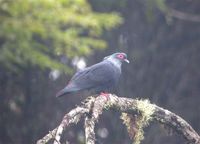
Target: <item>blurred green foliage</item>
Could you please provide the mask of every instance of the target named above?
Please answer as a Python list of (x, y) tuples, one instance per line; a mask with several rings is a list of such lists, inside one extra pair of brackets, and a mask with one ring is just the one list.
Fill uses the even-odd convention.
[(166, 10), (166, 7), (165, 0), (148, 0), (146, 1), (147, 3), (147, 7), (152, 9), (154, 7), (158, 8), (159, 10), (164, 11)]
[(100, 13), (94, 12), (86, 0), (0, 0), (0, 64), (11, 70), (17, 70), (19, 67), (22, 68), (32, 65), (38, 66), (42, 69), (48, 68), (69, 71), (68, 67), (59, 62), (59, 56), (64, 55), (68, 58), (72, 58), (76, 55), (87, 55), (91, 53), (93, 49), (102, 49), (106, 47), (106, 42), (101, 37), (103, 30), (109, 30), (122, 22), (122, 18), (116, 13)]

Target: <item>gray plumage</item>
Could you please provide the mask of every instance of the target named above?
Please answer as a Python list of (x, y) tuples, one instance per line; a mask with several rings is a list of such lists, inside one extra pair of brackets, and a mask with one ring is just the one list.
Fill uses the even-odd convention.
[(124, 53), (115, 53), (111, 55), (104, 58), (105, 59), (101, 62), (86, 68), (82, 70), (77, 72), (71, 79), (67, 86), (65, 88), (58, 92), (56, 96), (58, 97), (68, 94), (83, 90), (93, 90), (96, 92), (94, 93), (107, 92), (112, 88), (115, 87), (118, 82), (119, 79), (121, 74), (121, 65), (123, 61), (128, 62), (129, 62), (127, 59), (127, 55)]

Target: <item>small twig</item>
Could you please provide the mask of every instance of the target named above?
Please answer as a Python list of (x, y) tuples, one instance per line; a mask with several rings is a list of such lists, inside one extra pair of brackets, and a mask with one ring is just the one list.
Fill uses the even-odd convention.
[(50, 130), (48, 134), (41, 139), (37, 141), (37, 144), (45, 144), (50, 140), (55, 137), (57, 129), (56, 127), (55, 129), (51, 131)]
[(168, 8), (167, 13), (169, 16), (179, 19), (187, 21), (198, 22), (200, 22), (200, 15), (191, 14), (183, 12), (177, 10), (172, 8)]
[(162, 6), (158, 6), (158, 9), (164, 13), (169, 18), (173, 17), (178, 19), (187, 21), (196, 22), (200, 22), (200, 15), (188, 13), (186, 12), (180, 11), (176, 9), (172, 8), (166, 4), (165, 4), (161, 7)]

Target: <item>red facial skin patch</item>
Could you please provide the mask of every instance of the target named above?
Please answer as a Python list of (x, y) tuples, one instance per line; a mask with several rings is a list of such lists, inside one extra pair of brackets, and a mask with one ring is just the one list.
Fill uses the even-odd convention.
[(117, 58), (122, 59), (124, 59), (124, 55), (123, 54), (119, 54), (118, 53)]

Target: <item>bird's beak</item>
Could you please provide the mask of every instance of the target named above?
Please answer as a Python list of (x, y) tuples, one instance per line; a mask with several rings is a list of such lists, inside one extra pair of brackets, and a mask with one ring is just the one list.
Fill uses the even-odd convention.
[(124, 59), (124, 60), (126, 63), (130, 63), (128, 59)]
[(105, 56), (103, 60), (107, 59), (109, 56), (106, 56), (106, 58)]

